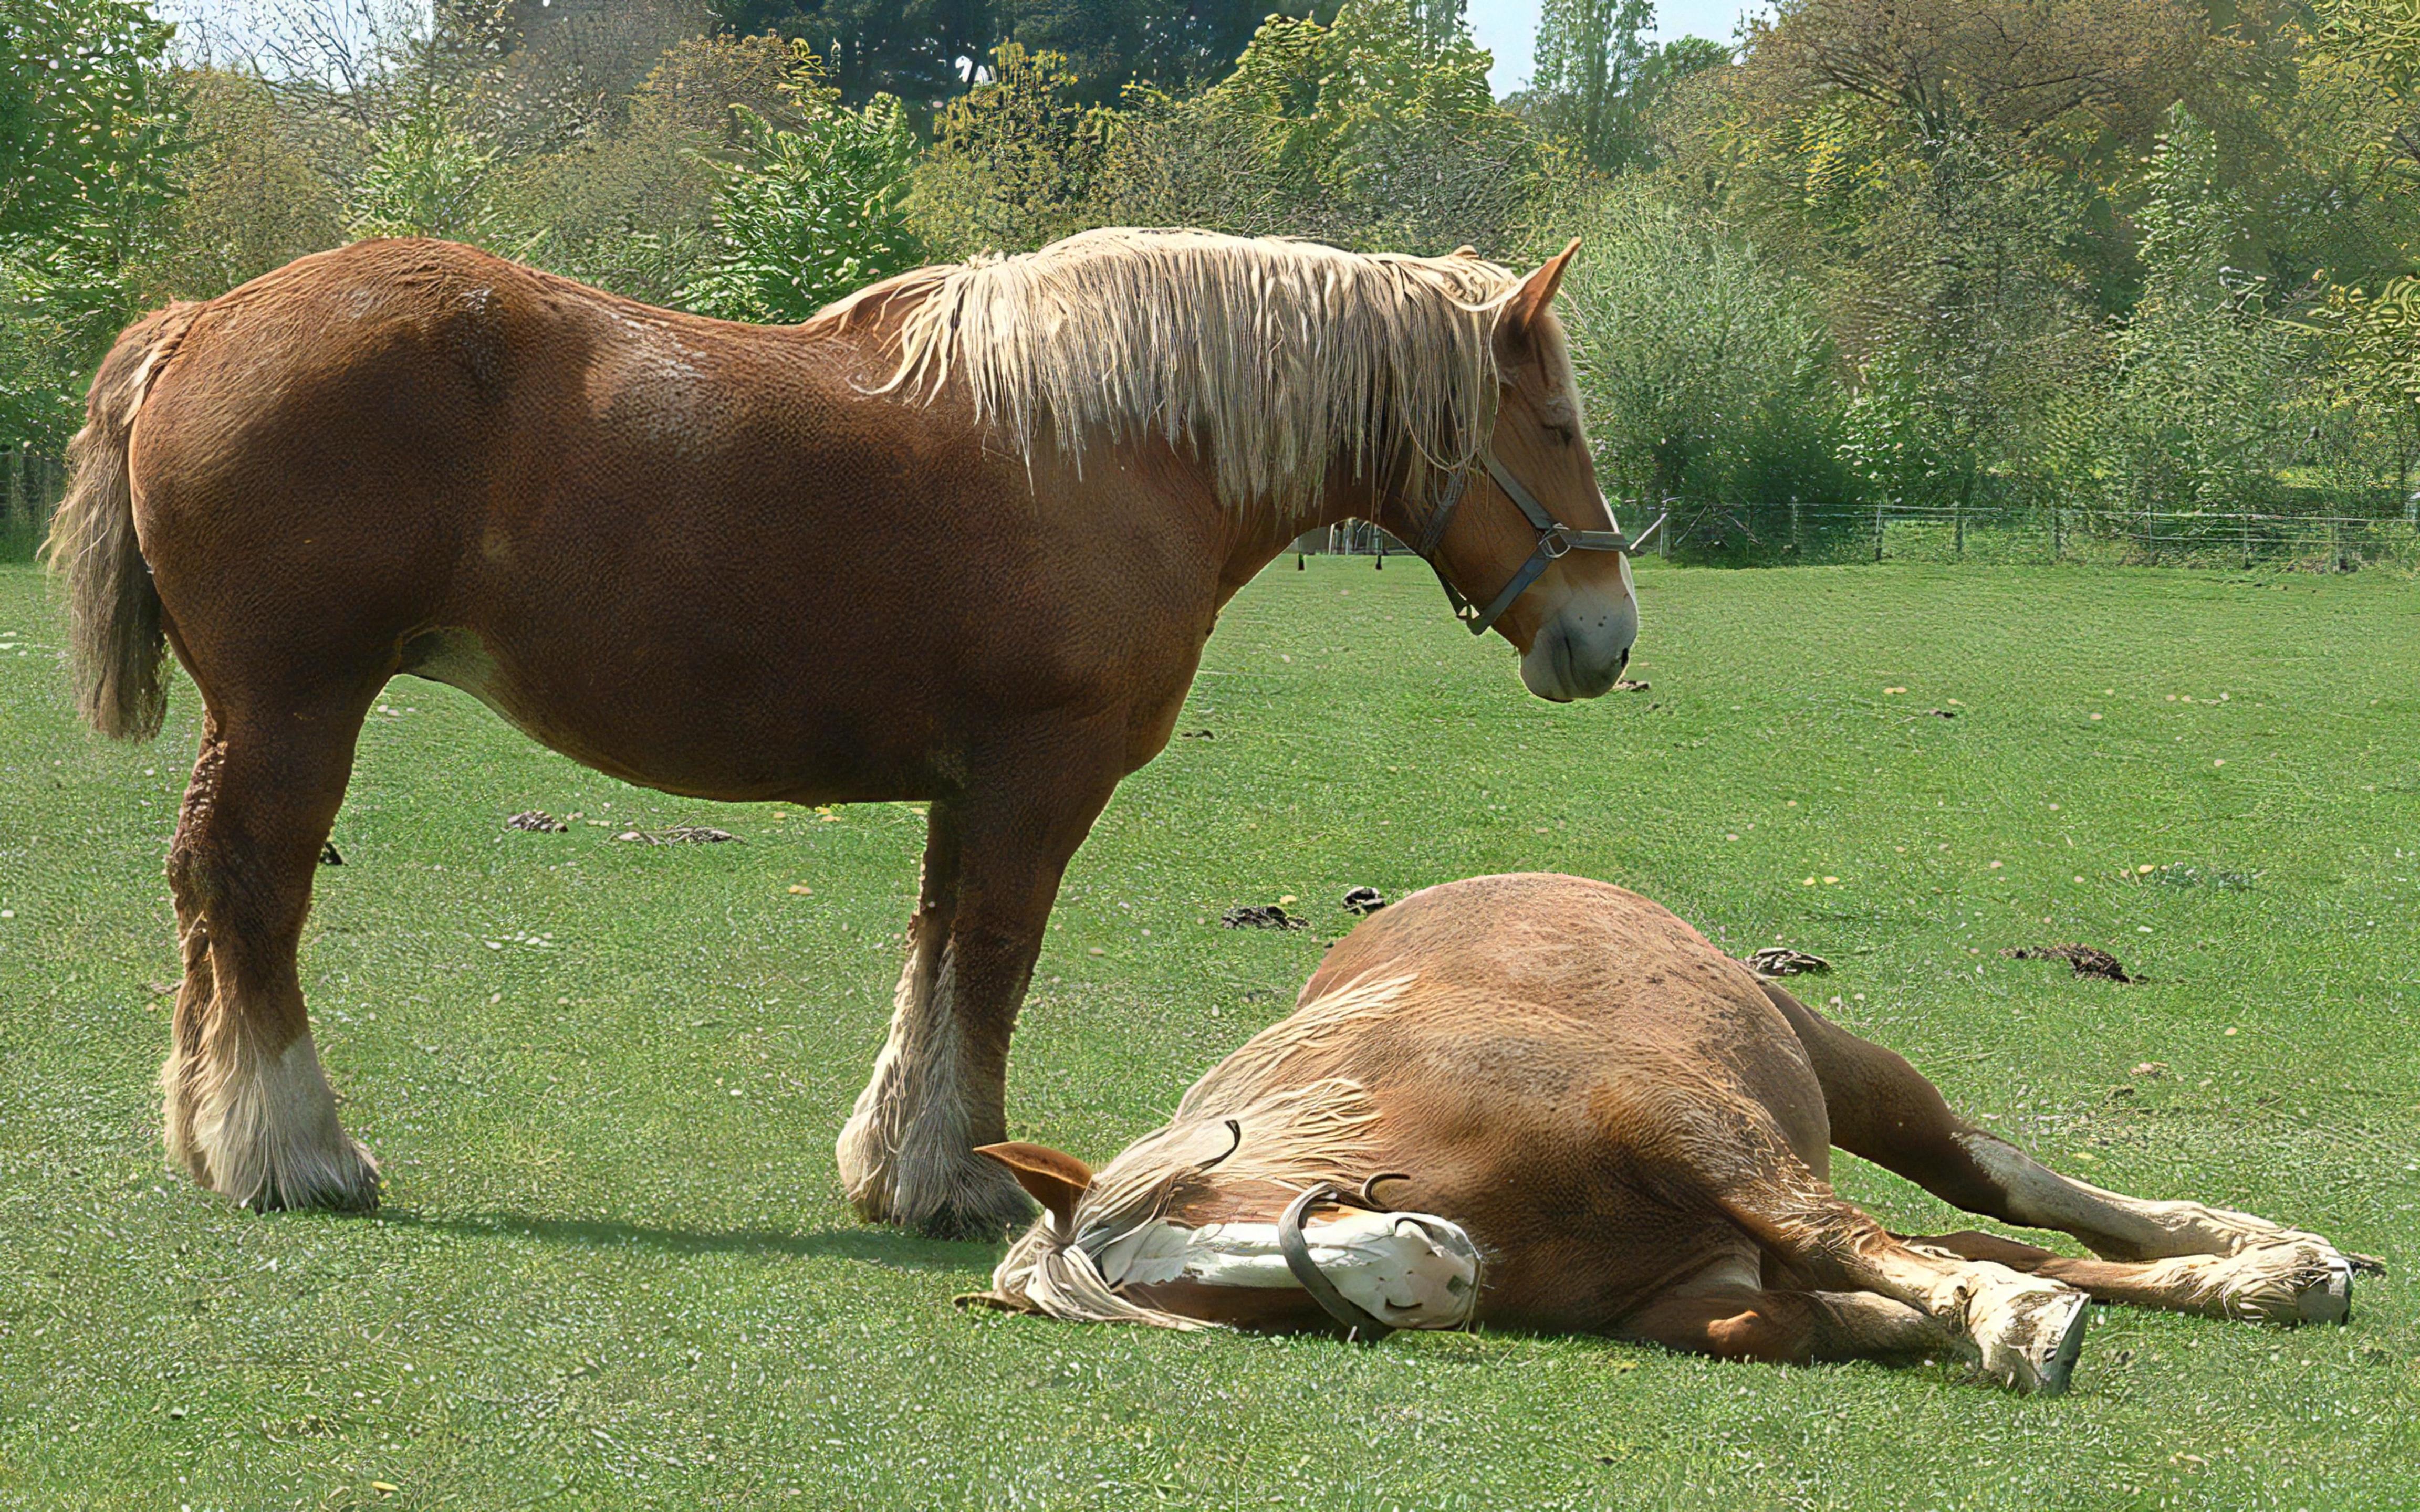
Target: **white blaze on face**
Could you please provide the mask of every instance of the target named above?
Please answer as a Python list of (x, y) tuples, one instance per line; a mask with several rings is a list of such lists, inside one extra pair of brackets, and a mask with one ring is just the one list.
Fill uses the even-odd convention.
[[(1346, 1211), (1328, 1223), (1306, 1223), (1302, 1232), (1314, 1264), (1345, 1298), (1393, 1327), (1439, 1329), (1466, 1324), (1475, 1306), (1479, 1262), (1476, 1249), (1460, 1227), (1432, 1215)], [(1114, 1288), (1186, 1280), (1207, 1286), (1296, 1289), (1299, 1285), (1286, 1265), (1275, 1224), (1218, 1223), (1191, 1229), (1162, 1220), (1122, 1236), (1094, 1256), (1103, 1282)]]

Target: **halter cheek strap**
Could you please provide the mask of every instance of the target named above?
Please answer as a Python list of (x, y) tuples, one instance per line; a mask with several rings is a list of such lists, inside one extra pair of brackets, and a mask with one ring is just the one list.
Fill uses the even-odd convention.
[[(1560, 523), (1495, 456), (1491, 449), (1481, 449), (1477, 457), (1494, 482), (1538, 532), (1537, 546), (1522, 566), (1483, 609), (1464, 596), (1440, 567), (1437, 577), (1456, 615), (1475, 636), (1484, 634), (1554, 562), (1574, 550), (1612, 551), (1635, 555), (1668, 517), (1662, 514), (1635, 539), (1618, 531), (1575, 530)], [(1435, 568), (1435, 556), (1453, 512), (1466, 494), (1472, 470), (1466, 466), (1451, 473), (1444, 491), (1423, 525), (1414, 550)]]

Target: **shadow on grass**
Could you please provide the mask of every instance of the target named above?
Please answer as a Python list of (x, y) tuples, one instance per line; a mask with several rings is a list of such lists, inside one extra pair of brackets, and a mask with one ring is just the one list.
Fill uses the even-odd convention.
[(389, 1226), (486, 1238), (529, 1238), (562, 1246), (602, 1249), (636, 1245), (680, 1255), (736, 1254), (853, 1260), (902, 1271), (988, 1271), (999, 1255), (997, 1244), (936, 1241), (877, 1228), (829, 1228), (801, 1233), (752, 1228), (723, 1230), (685, 1229), (607, 1219), (567, 1220), (511, 1212), (490, 1212), (436, 1216), (388, 1208), (377, 1214)]

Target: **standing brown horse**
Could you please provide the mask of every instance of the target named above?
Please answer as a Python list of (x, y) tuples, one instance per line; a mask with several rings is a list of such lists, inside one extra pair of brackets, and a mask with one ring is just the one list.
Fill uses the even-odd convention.
[(341, 1128), (311, 1040), (295, 959), (318, 856), (343, 797), (365, 713), (397, 672), (451, 683), (555, 750), (628, 781), (716, 800), (931, 801), (923, 879), (888, 1043), (838, 1143), (840, 1173), (861, 1213), (941, 1234), (996, 1233), (1032, 1211), (1012, 1179), (971, 1149), (1004, 1137), (1005, 1052), (1064, 867), (1121, 779), (1162, 749), (1222, 604), (1306, 527), (1358, 516), (1413, 541), (1516, 648), (1528, 687), (1558, 701), (1604, 693), (1625, 663), (1637, 623), (1626, 562), (1595, 484), (1553, 295), (1576, 245), (1525, 278), (1464, 252), (1429, 260), (1180, 232), (1098, 231), (1018, 257), (922, 270), (873, 286), (799, 328), (755, 329), (651, 308), (449, 243), (379, 240), (305, 258), (208, 303), (171, 305), (124, 332), (96, 378), (51, 556), (70, 581), (83, 712), (113, 737), (157, 733), (163, 640), (202, 692), (204, 734), (168, 863), (185, 963), (164, 1080), (166, 1144), (200, 1184), (257, 1208), (375, 1203), (377, 1165)]

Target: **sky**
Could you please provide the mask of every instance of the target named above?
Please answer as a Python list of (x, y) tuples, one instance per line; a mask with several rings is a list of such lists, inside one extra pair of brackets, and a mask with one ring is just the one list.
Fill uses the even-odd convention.
[[(1493, 53), (1495, 63), (1489, 81), (1499, 97), (1527, 86), (1531, 69), (1532, 46), (1540, 11), (1540, 0), (1467, 0), (1466, 16), (1478, 44)], [(1664, 41), (1693, 34), (1729, 44), (1742, 12), (1763, 8), (1754, 0), (1658, 0), (1656, 37)]]
[[(1541, 0), (1466, 0), (1466, 16), (1477, 42), (1495, 56), (1489, 82), (1499, 98), (1528, 85)], [(1666, 41), (1689, 34), (1730, 43), (1742, 13), (1763, 8), (1762, 0), (1658, 0), (1656, 38)], [(275, 15), (277, 0), (161, 0), (159, 8), (163, 15), (233, 37), (259, 31), (262, 15)], [(335, 0), (328, 8), (348, 13), (366, 5), (384, 9), (383, 0)]]

